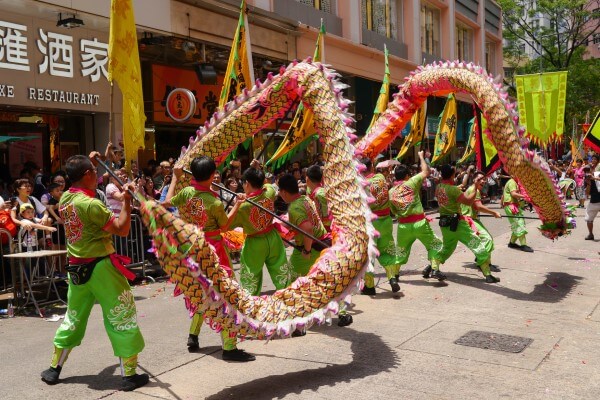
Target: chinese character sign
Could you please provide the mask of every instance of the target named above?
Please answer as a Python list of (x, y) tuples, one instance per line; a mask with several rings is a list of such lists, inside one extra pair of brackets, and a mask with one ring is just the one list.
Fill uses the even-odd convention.
[[(39, 28), (36, 37), (30, 38), (36, 43), (37, 53), (42, 56), (42, 60), (36, 67), (39, 74), (47, 74), (58, 77), (73, 78), (75, 71), (75, 53), (73, 48), (74, 40), (73, 36)], [(0, 69), (5, 69), (19, 71), (30, 71), (35, 58), (30, 58), (36, 49), (28, 47), (28, 26), (0, 20)], [(102, 74), (107, 79), (108, 44), (93, 38), (93, 40), (81, 39), (79, 48), (81, 60), (80, 65), (81, 77), (89, 76), (90, 82), (98, 82)]]
[(30, 71), (29, 62), (27, 55), (27, 38), (25, 34), (28, 28), (24, 25), (16, 24), (5, 21), (0, 21), (0, 68), (24, 71)]

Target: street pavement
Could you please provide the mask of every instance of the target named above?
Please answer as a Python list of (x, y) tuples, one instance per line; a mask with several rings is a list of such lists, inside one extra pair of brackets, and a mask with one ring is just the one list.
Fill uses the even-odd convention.
[[(485, 222), (495, 239), (493, 262), (501, 267), (500, 284), (485, 284), (473, 261), (474, 256), (461, 245), (442, 269), (448, 276), (446, 283), (423, 279), (420, 272), (427, 262), (423, 245), (415, 243), (409, 262), (402, 271), (400, 294), (391, 292), (382, 269), (376, 267), (379, 279), (376, 297), (356, 295), (350, 308), (355, 323), (341, 329), (336, 323), (312, 328), (305, 337), (269, 341), (246, 341), (238, 346), (258, 356), (252, 363), (229, 363), (222, 360), (219, 335), (204, 327), (200, 336), (201, 351), (190, 354), (185, 347), (189, 319), (181, 297), (173, 297), (173, 285), (165, 281), (137, 286), (134, 290), (141, 329), (147, 345), (139, 357), (140, 369), (151, 375), (149, 385), (129, 393), (116, 391), (120, 381), (118, 366), (104, 330), (99, 307), (94, 307), (83, 344), (73, 351), (64, 367), (59, 385), (47, 386), (38, 376), (50, 363), (53, 335), (60, 322), (31, 317), (0, 319), (2, 373), (0, 377), (0, 398), (6, 399), (407, 399), (600, 399), (600, 273), (599, 242), (584, 241), (586, 233), (583, 210), (578, 209), (578, 228), (570, 235), (553, 242), (542, 237), (537, 230), (540, 221), (528, 220), (528, 244), (536, 250), (532, 254), (506, 248), (510, 232), (507, 219), (485, 218)], [(487, 332), (489, 336), (510, 335), (534, 340), (521, 353), (462, 346), (454, 342), (472, 330)], [(274, 287), (266, 274), (265, 291)], [(59, 307), (46, 313), (65, 313)]]

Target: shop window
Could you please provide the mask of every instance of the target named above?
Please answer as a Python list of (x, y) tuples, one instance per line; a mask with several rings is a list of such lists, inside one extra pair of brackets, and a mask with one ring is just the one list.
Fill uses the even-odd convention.
[(333, 6), (334, 0), (295, 0), (298, 2), (303, 4), (314, 8), (325, 12), (327, 13), (334, 14), (334, 8)]
[(422, 53), (439, 57), (441, 56), (440, 39), (440, 11), (437, 9), (424, 4), (421, 7), (420, 17), (421, 37), (421, 49)]
[(363, 29), (375, 32), (380, 35), (388, 38), (396, 40), (398, 39), (397, 19), (397, 0), (361, 0), (361, 8)]
[(473, 58), (472, 53), (473, 31), (470, 29), (462, 25), (457, 25), (455, 34), (456, 40), (456, 55), (459, 60), (472, 61)]

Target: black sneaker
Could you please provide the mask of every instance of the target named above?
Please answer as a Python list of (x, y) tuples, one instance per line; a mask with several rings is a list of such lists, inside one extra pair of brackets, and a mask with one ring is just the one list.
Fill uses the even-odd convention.
[(372, 296), (376, 295), (376, 292), (375, 287), (370, 288), (365, 286), (361, 291), (362, 296), (363, 295)]
[(427, 265), (429, 266), (426, 266), (422, 273), (423, 278), (428, 279), (429, 279), (431, 275), (432, 269), (431, 265)]
[(519, 244), (510, 242), (508, 244), (509, 249), (510, 248), (517, 249), (521, 249), (521, 246)]
[(349, 325), (353, 323), (353, 319), (351, 315), (347, 314), (343, 314), (345, 315), (339, 315), (338, 326), (340, 327), (344, 327)]
[(400, 291), (400, 286), (396, 277), (389, 279), (389, 282), (391, 286), (392, 292), (394, 292), (395, 293)]
[(530, 253), (532, 253), (535, 251), (532, 248), (526, 245), (522, 245), (520, 249), (522, 251)]
[(495, 272), (501, 272), (500, 268), (496, 265), (492, 264), (490, 264), (490, 271)]
[(54, 367), (50, 367), (46, 370), (45, 370), (41, 373), (41, 377), (43, 381), (50, 385), (53, 385), (59, 382), (59, 376), (62, 368), (63, 367), (59, 366), (55, 368)]
[(434, 278), (438, 280), (438, 281), (442, 281), (447, 279), (447, 276), (444, 274), (439, 270), (433, 270), (431, 274), (431, 278)]
[(246, 362), (253, 361), (257, 358), (255, 356), (240, 349), (236, 349), (230, 350), (222, 350), (222, 356), (223, 360), (227, 361)]
[(594, 235), (591, 233), (589, 234), (585, 237), (585, 240), (594, 240)]
[(291, 337), (302, 337), (306, 335), (306, 330), (300, 329), (296, 329), (293, 333), (292, 331)]
[(199, 349), (199, 342), (198, 337), (197, 335), (189, 334), (187, 341), (187, 344), (188, 350), (195, 350)]
[(148, 374), (144, 373), (145, 374), (137, 374), (129, 376), (123, 377), (120, 389), (122, 391), (132, 391), (147, 384), (149, 382), (149, 378)]
[(500, 282), (500, 278), (497, 278), (490, 274), (485, 277), (485, 282), (488, 283), (495, 283)]

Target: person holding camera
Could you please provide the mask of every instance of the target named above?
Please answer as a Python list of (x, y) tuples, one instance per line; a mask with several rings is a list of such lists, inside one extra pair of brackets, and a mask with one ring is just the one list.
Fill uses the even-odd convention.
[(599, 156), (596, 154), (591, 156), (591, 163), (590, 165), (591, 173), (587, 174), (586, 180), (587, 180), (587, 190), (590, 200), (586, 208), (585, 219), (589, 232), (585, 239), (586, 240), (594, 240), (593, 227), (593, 222), (595, 218), (600, 210), (600, 171), (598, 171)]

